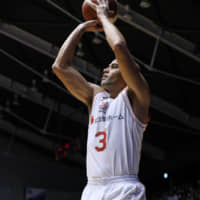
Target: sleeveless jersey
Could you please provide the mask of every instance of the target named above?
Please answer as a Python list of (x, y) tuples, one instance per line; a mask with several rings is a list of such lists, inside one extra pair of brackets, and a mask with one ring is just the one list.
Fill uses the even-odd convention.
[(129, 99), (127, 95), (127, 89), (123, 89), (116, 98), (110, 98), (109, 93), (105, 92), (101, 92), (96, 94), (93, 100), (93, 103), (89, 121), (88, 133), (87, 150), (87, 174), (88, 180), (92, 180), (101, 178), (108, 177), (138, 174), (141, 150), (142, 145), (143, 133), (147, 125), (142, 123), (135, 115), (132, 109)]

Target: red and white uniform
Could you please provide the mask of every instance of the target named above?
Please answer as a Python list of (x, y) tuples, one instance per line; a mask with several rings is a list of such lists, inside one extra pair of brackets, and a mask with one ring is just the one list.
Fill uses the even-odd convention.
[(126, 88), (115, 98), (113, 100), (107, 92), (101, 92), (96, 94), (93, 101), (92, 110), (90, 116), (87, 147), (87, 171), (88, 183), (82, 195), (82, 200), (145, 200), (145, 189), (144, 187), (137, 178), (139, 168), (141, 148), (142, 146), (143, 133), (147, 125), (139, 121), (135, 115), (130, 104)]

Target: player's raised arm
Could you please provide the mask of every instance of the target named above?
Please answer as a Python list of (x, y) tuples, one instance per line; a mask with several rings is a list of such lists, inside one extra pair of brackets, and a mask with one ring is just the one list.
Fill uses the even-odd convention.
[(94, 32), (99, 30), (98, 26), (97, 28), (97, 23), (94, 19), (93, 21), (88, 21), (84, 23), (78, 25), (75, 29), (68, 37), (65, 41), (60, 49), (56, 59), (55, 60), (52, 66), (52, 68), (56, 75), (70, 92), (73, 95), (78, 99), (87, 105), (90, 106), (93, 96), (93, 88), (92, 84), (88, 83), (86, 79), (72, 66), (72, 59), (74, 55), (75, 50), (84, 32), (92, 31)]
[(150, 99), (150, 94), (148, 85), (140, 71), (136, 63), (133, 59), (128, 49), (125, 39), (116, 26), (109, 21), (108, 16), (108, 1), (106, 0), (98, 0), (99, 5), (96, 6), (98, 18), (99, 18), (103, 26), (104, 31), (108, 42), (114, 53), (118, 63), (123, 78), (127, 85), (134, 93), (139, 102), (145, 107), (147, 108), (149, 107)]

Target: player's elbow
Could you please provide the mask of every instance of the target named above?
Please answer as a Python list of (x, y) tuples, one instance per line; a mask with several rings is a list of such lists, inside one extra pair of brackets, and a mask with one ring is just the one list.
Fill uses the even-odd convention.
[(54, 62), (52, 66), (52, 69), (54, 72), (62, 68), (61, 67), (61, 66), (55, 62)]
[(51, 67), (54, 72), (58, 69), (59, 69), (59, 65), (55, 62), (54, 62)]
[(116, 41), (113, 46), (113, 48), (114, 52), (122, 51), (127, 48), (126, 42), (124, 41), (123, 41), (119, 40), (121, 41)]
[(64, 68), (68, 68), (65, 66), (65, 67), (55, 62), (54, 64), (53, 62), (52, 69), (54, 73), (61, 72), (62, 72)]
[[(54, 73), (58, 78), (64, 74), (64, 72), (63, 68), (59, 65), (55, 63), (52, 65), (52, 70)], [(66, 72), (65, 71), (65, 73), (66, 73)]]

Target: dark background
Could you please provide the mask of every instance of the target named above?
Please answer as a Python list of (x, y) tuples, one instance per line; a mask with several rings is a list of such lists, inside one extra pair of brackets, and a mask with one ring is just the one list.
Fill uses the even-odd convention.
[[(87, 108), (80, 102), (71, 96), (52, 72), (51, 66), (59, 48), (69, 34), (83, 19), (81, 13), (82, 0), (48, 0), (8, 0), (0, 3), (0, 111), (0, 144), (2, 173), (7, 177), (8, 186), (22, 181), (20, 188), (31, 187), (49, 188), (80, 193), (86, 182), (85, 171), (85, 159), (88, 115)], [(139, 175), (142, 182), (146, 185), (148, 194), (158, 190), (163, 190), (174, 184), (186, 182), (196, 182), (200, 177), (199, 169), (200, 165), (200, 131), (199, 89), (200, 85), (200, 39), (199, 35), (200, 27), (200, 4), (199, 0), (183, 1), (153, 0), (149, 8), (142, 8), (139, 0), (119, 0), (120, 6), (118, 19), (116, 25), (125, 36), (129, 49), (136, 58), (150, 86), (152, 97), (152, 101), (150, 110), (151, 120), (145, 134)], [(102, 71), (115, 56), (106, 42), (103, 34), (86, 33), (83, 37), (77, 50), (73, 63), (89, 81), (99, 83)], [(168, 173), (169, 178), (165, 180), (163, 176), (164, 171)], [(157, 52), (155, 50), (155, 45), (159, 40)], [(64, 144), (69, 144), (69, 148), (64, 149)], [(73, 180), (77, 180), (75, 186), (71, 184)], [(66, 181), (59, 181), (61, 177)], [(50, 170), (47, 166), (52, 166)]]

